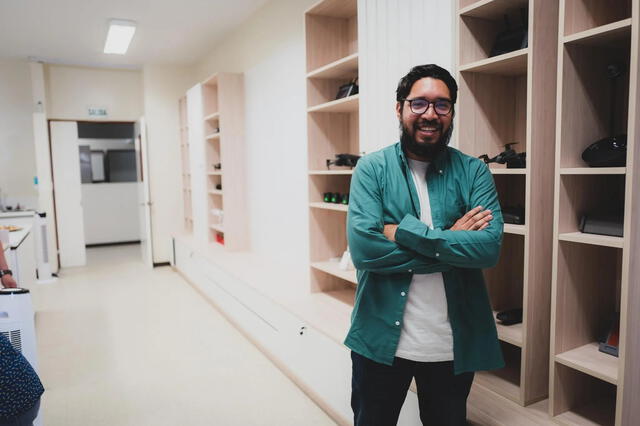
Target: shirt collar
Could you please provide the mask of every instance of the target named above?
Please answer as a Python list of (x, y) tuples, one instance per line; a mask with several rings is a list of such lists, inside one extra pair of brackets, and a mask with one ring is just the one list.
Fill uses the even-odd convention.
[[(434, 171), (440, 174), (444, 174), (446, 170), (447, 160), (449, 156), (449, 147), (446, 147), (434, 160), (429, 163), (429, 167), (427, 173)], [(409, 170), (409, 166), (406, 155), (403, 150), (400, 142), (396, 142), (396, 153), (398, 156), (399, 161), (401, 165), (405, 171)]]

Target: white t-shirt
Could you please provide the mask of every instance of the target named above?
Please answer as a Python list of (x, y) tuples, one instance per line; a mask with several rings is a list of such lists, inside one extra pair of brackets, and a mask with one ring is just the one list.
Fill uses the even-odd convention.
[[(447, 303), (442, 272), (431, 274), (414, 274), (407, 295), (408, 299), (405, 308), (401, 333), (399, 342), (396, 352), (396, 357), (422, 362), (437, 362), (453, 360), (453, 337), (448, 315)], [(418, 193), (421, 212), (420, 220), (433, 229), (429, 197), (426, 179), (426, 172), (429, 163), (408, 159), (415, 186)]]

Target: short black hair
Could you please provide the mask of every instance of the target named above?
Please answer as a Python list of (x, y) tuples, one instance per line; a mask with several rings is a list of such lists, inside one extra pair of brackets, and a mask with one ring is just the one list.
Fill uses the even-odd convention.
[(415, 82), (423, 78), (429, 77), (441, 80), (447, 85), (450, 93), (452, 103), (455, 104), (457, 99), (458, 86), (452, 75), (445, 69), (435, 64), (427, 64), (413, 67), (399, 82), (396, 92), (396, 100), (399, 102), (403, 101), (409, 94)]

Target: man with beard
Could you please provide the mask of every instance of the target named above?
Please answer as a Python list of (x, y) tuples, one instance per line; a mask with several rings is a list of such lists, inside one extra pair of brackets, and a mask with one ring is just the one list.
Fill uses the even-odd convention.
[(497, 264), (502, 239), (503, 221), (492, 175), (484, 163), (447, 146), (452, 132), (458, 86), (448, 71), (434, 64), (414, 67), (398, 84), (396, 112), (401, 126), (401, 141), (360, 159), (352, 178), (347, 228), (351, 256), (358, 272), (358, 282), (351, 327), (345, 342), (352, 351), (352, 404), (355, 426), (395, 425), (411, 382), (415, 377), (421, 419), (424, 425), (466, 425), (466, 402), (475, 371), (500, 368), (504, 365), (495, 325), (481, 269)]

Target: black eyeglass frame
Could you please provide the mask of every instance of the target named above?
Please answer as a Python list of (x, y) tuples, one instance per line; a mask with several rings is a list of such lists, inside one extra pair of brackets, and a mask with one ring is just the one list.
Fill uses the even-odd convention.
[[(452, 101), (447, 99), (438, 99), (434, 101), (430, 101), (424, 98), (420, 97), (411, 99), (405, 98), (399, 100), (403, 101), (407, 101), (409, 103), (410, 109), (414, 114), (420, 115), (426, 113), (432, 105), (435, 113), (439, 116), (446, 116), (450, 114), (453, 110), (454, 105)], [(413, 106), (413, 102), (418, 100), (423, 101), (427, 103), (427, 105), (424, 111), (418, 112), (414, 110)], [(449, 104), (449, 110), (445, 113), (439, 113), (436, 108), (436, 102), (445, 102)]]

